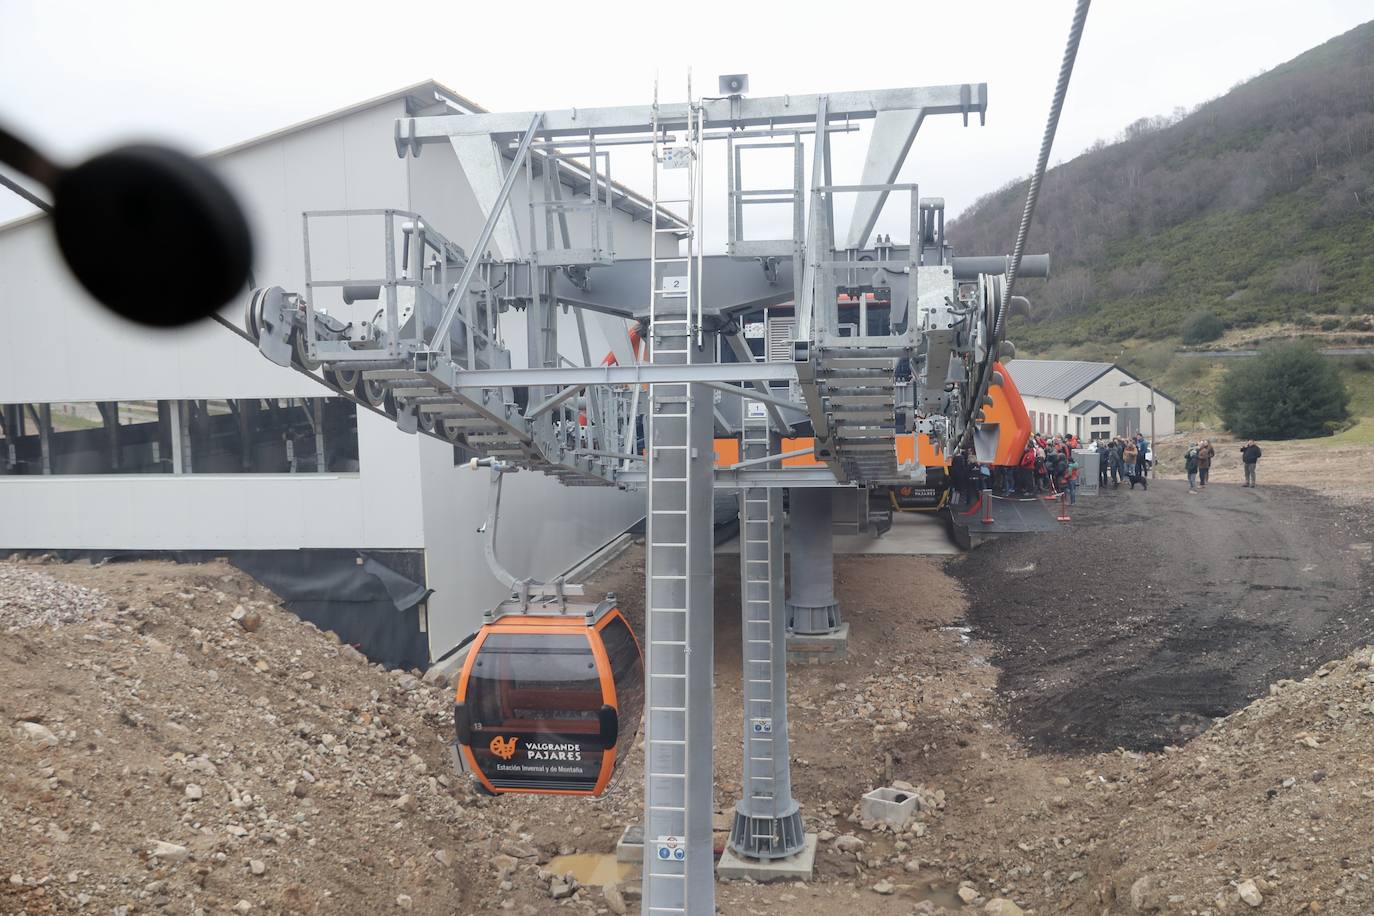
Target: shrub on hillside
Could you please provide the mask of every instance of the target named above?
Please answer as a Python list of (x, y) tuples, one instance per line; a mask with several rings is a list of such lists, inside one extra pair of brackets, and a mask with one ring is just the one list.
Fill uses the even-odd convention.
[(1186, 319), (1181, 328), (1181, 339), (1184, 344), (1195, 345), (1209, 342), (1218, 339), (1226, 329), (1222, 320), (1211, 311), (1203, 311), (1195, 314)]
[(1350, 396), (1335, 364), (1304, 343), (1284, 343), (1265, 349), (1258, 357), (1238, 361), (1227, 371), (1218, 394), (1218, 403), (1224, 425), (1239, 437), (1271, 439), (1307, 438), (1331, 433), (1347, 418)]

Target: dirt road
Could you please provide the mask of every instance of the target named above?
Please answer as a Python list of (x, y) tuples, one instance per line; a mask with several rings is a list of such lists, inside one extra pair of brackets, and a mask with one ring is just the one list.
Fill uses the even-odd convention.
[(1002, 691), (1014, 728), (1035, 747), (1062, 751), (1153, 750), (1182, 741), (1263, 693), (1272, 681), (1303, 674), (1374, 639), (1372, 534), (1368, 514), (1294, 487), (1245, 488), (1218, 482), (1192, 496), (1182, 480), (1158, 480), (1148, 491), (1112, 488), (1078, 503), (1071, 526), (1043, 538), (1004, 539), (950, 565), (970, 595), (970, 620), (977, 635), (994, 641)]

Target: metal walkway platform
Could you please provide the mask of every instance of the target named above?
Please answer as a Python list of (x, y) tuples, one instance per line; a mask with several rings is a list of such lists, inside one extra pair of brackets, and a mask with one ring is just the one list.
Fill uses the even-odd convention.
[(991, 514), (993, 519), (991, 523), (983, 523), (983, 506), (976, 503), (974, 508), (961, 506), (951, 507), (947, 510), (952, 523), (952, 537), (963, 549), (971, 549), (986, 541), (1005, 535), (1052, 531), (1066, 524), (1057, 521), (1058, 502), (1041, 498), (1011, 498), (997, 497), (985, 492), (983, 498), (992, 498)]

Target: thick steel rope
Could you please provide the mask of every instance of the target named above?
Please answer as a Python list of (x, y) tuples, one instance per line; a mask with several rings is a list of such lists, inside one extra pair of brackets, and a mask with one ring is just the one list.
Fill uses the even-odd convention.
[(1006, 312), (1018, 274), (1040, 189), (1049, 158), (1077, 54), (1091, 0), (1078, 0), (1072, 21), (1036, 165), (1029, 182), (1027, 197), (1007, 273), (992, 326), (989, 330), (988, 350), (976, 394), (968, 404), (964, 427), (959, 438), (961, 446), (966, 446), (971, 439), (975, 420), (991, 382), (993, 362), (999, 358), (1000, 344), (1005, 336)]
[(996, 318), (991, 337), (995, 346), (1005, 334), (1005, 312), (1015, 285), (1043, 178), (1047, 165), (1076, 58), (1091, 0), (1078, 0), (1061, 64), (1056, 87), (1035, 168), (1030, 179), (1027, 196)]

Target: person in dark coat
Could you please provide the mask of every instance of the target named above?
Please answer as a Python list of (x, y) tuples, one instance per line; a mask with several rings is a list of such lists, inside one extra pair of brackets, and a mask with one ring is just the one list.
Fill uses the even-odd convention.
[(1188, 480), (1188, 492), (1191, 494), (1196, 492), (1196, 481), (1198, 470), (1198, 445), (1191, 445), (1185, 455), (1185, 469)]
[(969, 497), (969, 483), (970, 471), (968, 454), (967, 450), (961, 450), (953, 456), (948, 473), (954, 492), (959, 495), (965, 505), (971, 505), (972, 501)]
[(1252, 488), (1256, 487), (1256, 465), (1263, 452), (1252, 438), (1241, 450), (1244, 473), (1244, 481), (1243, 486)]

